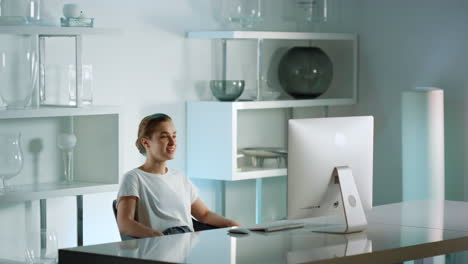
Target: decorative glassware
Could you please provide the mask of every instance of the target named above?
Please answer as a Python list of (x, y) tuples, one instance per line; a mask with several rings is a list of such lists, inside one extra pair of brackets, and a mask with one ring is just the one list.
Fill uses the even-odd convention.
[(249, 28), (257, 24), (263, 20), (263, 0), (224, 0), (224, 10), (225, 16), (230, 23), (237, 25), (239, 25), (244, 28)]
[(31, 98), (38, 79), (38, 59), (33, 42), (33, 38), (29, 36), (13, 36), (9, 37), (2, 37), (2, 48), (5, 50), (0, 51), (0, 96), (8, 109), (21, 109), (29, 107), (31, 103)]
[(281, 86), (287, 93), (296, 99), (313, 99), (323, 94), (329, 87), (333, 78), (333, 66), (332, 62), (326, 53), (318, 47), (293, 47), (287, 51), (285, 55), (281, 58), (278, 69), (278, 75)]
[(42, 229), (41, 228), (41, 232), (27, 232), (25, 254), (25, 262), (29, 264), (39, 264), (37, 263), (46, 264), (53, 264), (57, 263), (58, 257), (58, 242), (57, 237), (54, 231), (50, 231)]
[(19, 174), (23, 167), (23, 156), (20, 142), (21, 140), (21, 133), (1, 133), (0, 136), (0, 193), (7, 191), (6, 180), (10, 179)]
[(326, 22), (328, 18), (328, 0), (296, 0), (296, 4), (299, 10), (297, 17), (300, 22), (311, 22), (313, 23)]
[(245, 81), (241, 80), (211, 80), (210, 82), (210, 86), (213, 96), (214, 96), (220, 101), (234, 101), (241, 96), (242, 92), (244, 91)]
[[(80, 91), (80, 98), (83, 105), (91, 105), (93, 101), (93, 69), (92, 65), (82, 65), (82, 85)], [(76, 76), (75, 65), (70, 64), (68, 68), (68, 78), (69, 100), (69, 105), (76, 105)]]
[(69, 184), (73, 183), (74, 179), (73, 170), (73, 152), (74, 148), (76, 145), (77, 140), (76, 136), (72, 133), (62, 133), (57, 136), (57, 144), (58, 148), (62, 150), (62, 158), (63, 158), (65, 182)]
[(22, 25), (30, 23), (35, 23), (39, 20), (40, 16), (40, 0), (0, 0), (0, 25)]
[(41, 9), (40, 15), (39, 24), (45, 26), (60, 26), (60, 18), (62, 11), (61, 6), (62, 8), (62, 1), (60, 0), (40, 0), (40, 11)]

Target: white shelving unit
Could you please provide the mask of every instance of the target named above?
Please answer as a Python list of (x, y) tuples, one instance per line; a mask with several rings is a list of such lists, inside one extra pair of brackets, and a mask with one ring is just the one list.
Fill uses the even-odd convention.
[[(221, 42), (221, 51), (222, 79), (231, 79), (236, 68), (243, 68), (243, 66), (233, 67), (228, 60), (256, 59), (250, 65), (256, 65), (255, 72), (257, 96), (255, 101), (220, 102), (216, 101), (187, 102), (187, 162), (187, 169), (189, 177), (196, 178), (227, 181), (233, 181), (249, 179), (256, 179), (256, 223), (260, 222), (261, 204), (262, 178), (268, 177), (287, 176), (287, 168), (255, 168), (243, 167), (244, 163), (238, 161), (238, 151), (245, 142), (255, 142), (255, 140), (246, 140), (245, 137), (257, 138), (260, 130), (268, 137), (280, 137), (277, 141), (281, 141), (282, 147), (287, 147), (287, 119), (294, 117), (294, 109), (306, 107), (321, 107), (351, 105), (357, 103), (358, 71), (358, 38), (357, 34), (341, 33), (270, 32), (262, 31), (200, 31), (186, 33), (188, 39), (203, 39)], [(322, 95), (316, 99), (304, 100), (285, 100), (263, 101), (261, 78), (265, 73), (265, 67), (274, 67), (274, 61), (271, 57), (283, 54), (292, 46), (315, 46), (320, 48), (328, 54), (334, 65), (334, 77), (329, 89)], [(277, 111), (284, 108), (285, 115), (281, 120), (282, 124), (275, 126), (275, 130), (282, 126), (284, 133), (275, 135), (265, 130), (261, 123), (250, 122), (248, 129), (252, 129), (250, 136), (240, 132), (246, 129), (245, 124), (241, 125), (243, 116), (259, 111)], [(255, 52), (249, 52), (245, 59), (239, 55), (239, 51), (232, 51), (242, 45), (248, 45)], [(263, 147), (273, 147), (267, 144)], [(270, 144), (276, 143), (274, 139)]]
[[(51, 198), (69, 196), (76, 197), (77, 213), (77, 245), (83, 245), (83, 195), (87, 194), (117, 191), (120, 172), (119, 125), (120, 108), (113, 106), (81, 106), (78, 100), (75, 107), (39, 105), (39, 93), (36, 89), (32, 97), (32, 108), (17, 110), (0, 110), (0, 131), (5, 132), (21, 133), (21, 142), (24, 159), (24, 166), (19, 175), (7, 181), (8, 185), (7, 189), (4, 193), (0, 193), (0, 203), (23, 202), (34, 200), (40, 200), (40, 229), (47, 229), (47, 199)], [(0, 34), (21, 35), (29, 35), (37, 40), (38, 52), (43, 56), (46, 37), (75, 37), (75, 55), (77, 87), (81, 84), (81, 70), (82, 42), (83, 35), (114, 35), (122, 33), (120, 29), (106, 28), (56, 27), (35, 26), (27, 25), (23, 26), (0, 26)], [(73, 165), (74, 181), (70, 184), (64, 183), (63, 164), (61, 153), (57, 146), (56, 139), (57, 135), (64, 132), (73, 133), (77, 136), (77, 144), (74, 150)], [(76, 94), (80, 94), (77, 89)]]

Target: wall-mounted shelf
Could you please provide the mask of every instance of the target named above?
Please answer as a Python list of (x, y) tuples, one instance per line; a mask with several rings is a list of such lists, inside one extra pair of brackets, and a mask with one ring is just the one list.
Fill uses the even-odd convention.
[(234, 177), (236, 180), (259, 179), (257, 178), (275, 177), (286, 176), (287, 174), (287, 169), (285, 168), (242, 168), (242, 171), (236, 172), (234, 173)]
[(0, 26), (0, 34), (28, 35), (114, 35), (121, 34), (122, 30), (115, 28), (100, 28), (72, 27), (60, 27), (42, 26), (23, 25), (19, 26)]
[(338, 98), (336, 99), (324, 99), (302, 100), (287, 100), (265, 101), (243, 101), (229, 102), (211, 101), (207, 101), (189, 102), (189, 104), (194, 104), (203, 105), (206, 107), (217, 107), (221, 105), (230, 105), (234, 111), (235, 110), (271, 109), (286, 108), (314, 107), (317, 106), (330, 106), (351, 105), (356, 104), (355, 100), (351, 99), (343, 98), (345, 99)]
[(43, 107), (27, 109), (13, 110), (0, 110), (0, 120), (5, 119), (30, 118), (60, 117), (75, 116), (102, 115), (119, 114), (119, 108), (115, 106), (91, 106), (87, 107), (77, 108), (53, 107)]
[(61, 183), (45, 183), (25, 185), (16, 185), (11, 187), (4, 193), (0, 194), (0, 202), (18, 202), (22, 201), (46, 199), (51, 198), (67, 196), (73, 196), (96, 193), (109, 192), (118, 191), (118, 184), (108, 184), (85, 182), (75, 182), (71, 184)]
[[(186, 37), (190, 39), (210, 40), (221, 45), (219, 49), (212, 49), (214, 59), (218, 58), (219, 64), (214, 64), (212, 79), (231, 80), (245, 80), (245, 91), (256, 89), (255, 101), (219, 102), (215, 101), (187, 102), (187, 170), (189, 177), (215, 180), (230, 181), (256, 179), (256, 223), (261, 222), (261, 203), (262, 178), (283, 176), (287, 176), (287, 168), (272, 168), (272, 167), (249, 169), (254, 163), (249, 157), (238, 158), (238, 151), (244, 148), (257, 147), (274, 147), (287, 148), (287, 120), (294, 117), (294, 109), (309, 107), (351, 105), (357, 103), (358, 85), (358, 34), (342, 33), (273, 32), (269, 31), (199, 31), (195, 32), (187, 32)], [(277, 92), (282, 91), (278, 76), (279, 63), (285, 54), (293, 47), (315, 47), (324, 51), (333, 63), (333, 79), (327, 90), (317, 98), (305, 100), (286, 100), (264, 101), (269, 95), (264, 96), (265, 87)], [(251, 99), (247, 92), (240, 99)], [(283, 94), (280, 98), (291, 98), (288, 94)]]
[(285, 32), (263, 31), (198, 31), (194, 32), (187, 32), (187, 38), (210, 39), (270, 39), (297, 40), (309, 40), (313, 39), (330, 40), (353, 40), (357, 39), (357, 35), (348, 33), (319, 33), (297, 32)]

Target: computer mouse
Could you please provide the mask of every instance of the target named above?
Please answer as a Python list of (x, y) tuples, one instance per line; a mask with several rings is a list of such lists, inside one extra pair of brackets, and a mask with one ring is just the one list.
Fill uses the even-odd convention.
[(228, 232), (232, 234), (238, 234), (245, 235), (250, 234), (250, 231), (246, 228), (231, 228), (233, 229), (229, 229)]

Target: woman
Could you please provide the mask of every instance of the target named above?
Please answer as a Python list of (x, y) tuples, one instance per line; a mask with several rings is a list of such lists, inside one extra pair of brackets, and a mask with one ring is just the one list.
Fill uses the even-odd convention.
[(145, 117), (140, 123), (136, 145), (141, 154), (147, 156), (144, 164), (126, 173), (123, 178), (118, 195), (118, 210), (117, 219), (119, 230), (122, 234), (140, 238), (144, 237), (161, 236), (167, 234), (193, 232), (192, 215), (201, 222), (218, 227), (239, 226), (237, 222), (226, 218), (209, 210), (199, 198), (197, 189), (183, 173), (166, 167), (166, 161), (174, 159), (176, 150), (176, 130), (170, 117), (164, 114), (156, 114)]

